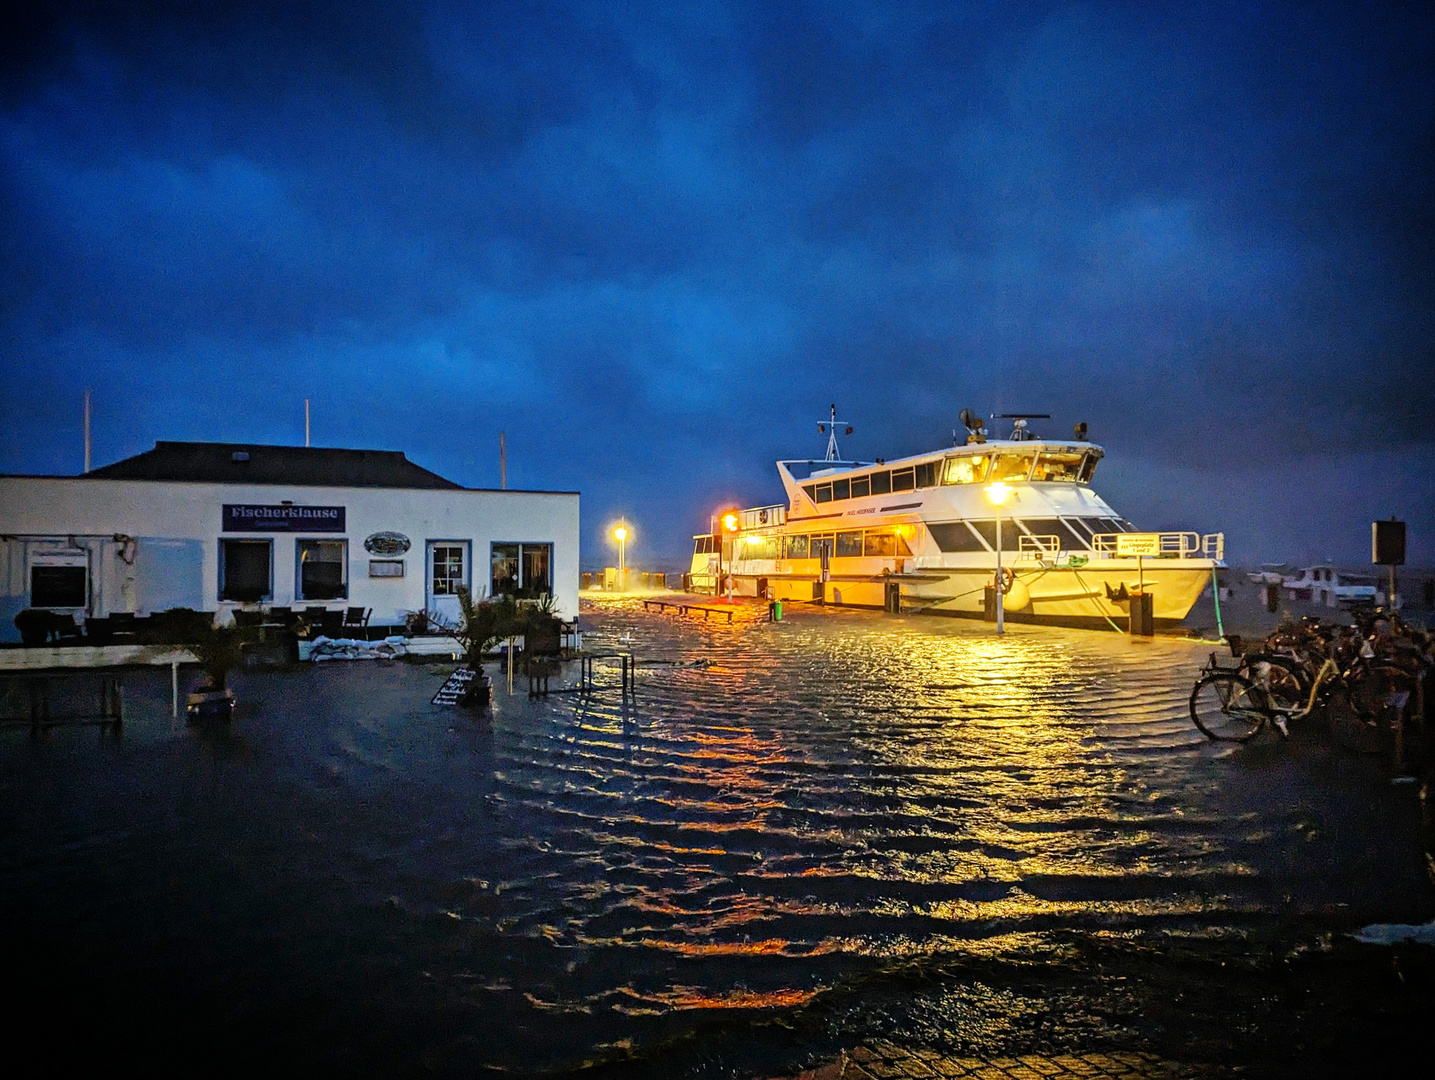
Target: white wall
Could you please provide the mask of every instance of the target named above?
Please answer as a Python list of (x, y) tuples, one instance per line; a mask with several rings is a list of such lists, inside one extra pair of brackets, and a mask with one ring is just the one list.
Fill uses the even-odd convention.
[[(176, 605), (212, 610), (236, 606), (218, 601), (222, 504), (282, 504), (346, 507), (344, 533), (228, 533), (226, 537), (273, 540), (273, 605), (306, 605), (295, 597), (295, 538), (348, 539), (349, 598), (344, 604), (373, 608), (373, 624), (402, 623), (404, 613), (425, 608), (425, 544), (428, 539), (471, 541), (475, 593), (488, 587), (490, 543), (511, 541), (553, 543), (553, 588), (561, 615), (572, 619), (578, 612), (579, 497), (575, 494), (484, 491), (241, 485), (51, 477), (0, 477), (0, 639), (18, 639), (12, 620), (28, 592), (28, 562), (37, 551), (77, 545), (91, 551), (93, 615), (132, 610), (142, 614)], [(412, 541), (402, 579), (370, 579), (364, 538), (380, 530), (400, 532)], [(114, 533), (136, 538), (133, 550), (105, 538)], [(51, 543), (26, 540), (26, 536), (56, 537)], [(120, 557), (132, 551), (133, 566)]]

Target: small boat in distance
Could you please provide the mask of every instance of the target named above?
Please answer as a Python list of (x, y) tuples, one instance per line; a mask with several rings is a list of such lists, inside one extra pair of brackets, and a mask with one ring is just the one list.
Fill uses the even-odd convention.
[(1362, 580), (1352, 575), (1344, 575), (1327, 562), (1302, 568), (1282, 580), (1281, 584), (1291, 599), (1322, 604), (1333, 607), (1340, 603), (1374, 603), (1377, 599), (1377, 587), (1367, 578)]
[(1132, 593), (1151, 594), (1156, 625), (1169, 627), (1183, 620), (1224, 561), (1223, 533), (1140, 532), (1091, 489), (1091, 481), (1105, 450), (1086, 439), (1086, 424), (1077, 424), (1073, 439), (1041, 439), (1028, 426), (1037, 414), (1004, 414), (1013, 424), (1009, 438), (990, 439), (984, 423), (965, 410), (966, 443), (890, 461), (840, 460), (838, 422), (835, 408), (818, 429), (828, 435), (827, 456), (821, 460), (784, 460), (776, 463), (786, 494), (786, 503), (725, 511), (714, 517), (708, 532), (695, 536), (688, 586), (696, 591), (981, 618), (990, 611), (1000, 582), (1007, 619), (1020, 622), (1125, 629)]

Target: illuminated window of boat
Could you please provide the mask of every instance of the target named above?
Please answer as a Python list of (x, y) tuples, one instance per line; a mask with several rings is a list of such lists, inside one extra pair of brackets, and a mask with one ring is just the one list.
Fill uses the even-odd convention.
[(872, 495), (888, 494), (892, 489), (891, 482), (891, 473), (886, 471), (871, 473), (870, 478), (870, 490)]
[(841, 532), (836, 534), (835, 556), (839, 558), (860, 557), (863, 552), (862, 532), (857, 531)]
[(807, 535), (792, 535), (785, 538), (784, 546), (785, 558), (794, 559), (804, 559), (809, 557), (809, 544)]
[(870, 476), (853, 477), (850, 482), (850, 493), (852, 498), (859, 498), (868, 496), (870, 493)]
[(895, 555), (897, 536), (892, 533), (879, 533), (869, 532), (865, 534), (863, 552), (866, 557), (891, 557)]
[(1003, 482), (1024, 481), (1029, 478), (1036, 456), (1034, 452), (1025, 452), (1021, 453), (1005, 453), (996, 455), (989, 477), (992, 482)]
[(1094, 453), (1088, 453), (1082, 466), (1079, 478), (1079, 482), (1088, 484), (1091, 480), (1100, 457)]
[(985, 480), (990, 462), (989, 456), (968, 454), (949, 458), (946, 460), (943, 484), (957, 484), (980, 483)]
[(832, 497), (834, 501), (839, 500), (846, 500), (849, 496), (849, 491), (850, 483), (848, 479), (834, 480), (832, 486)]
[(828, 483), (816, 485), (815, 501), (820, 504), (832, 501), (832, 485)]
[(759, 560), (766, 559), (779, 559), (779, 538), (775, 536), (760, 536), (746, 536), (741, 539), (741, 549), (738, 558)]
[(1075, 483), (1079, 481), (1083, 463), (1087, 455), (1083, 452), (1047, 451), (1039, 454), (1032, 477), (1033, 481)]
[(935, 486), (938, 482), (938, 478), (940, 462), (926, 462), (915, 465), (915, 480), (917, 489)]
[(910, 468), (898, 470), (893, 470), (891, 474), (893, 492), (898, 492), (914, 490), (915, 484), (914, 470)]
[(810, 537), (810, 557), (819, 559), (825, 550), (829, 557), (833, 554), (834, 539), (832, 534), (814, 535)]

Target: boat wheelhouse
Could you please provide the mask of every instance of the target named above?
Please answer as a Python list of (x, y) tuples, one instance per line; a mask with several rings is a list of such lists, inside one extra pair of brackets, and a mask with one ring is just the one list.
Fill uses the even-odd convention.
[[(964, 412), (969, 434), (965, 444), (895, 460), (866, 462), (837, 460), (835, 411), (827, 459), (777, 461), (787, 502), (724, 512), (695, 541), (689, 579), (693, 589), (797, 601), (978, 617), (991, 612), (995, 588), (1003, 587), (1008, 620), (1104, 627), (1128, 616), (1132, 593), (1152, 594), (1155, 623), (1168, 626), (1184, 619), (1223, 561), (1224, 534), (1188, 532), (1141, 533), (1098, 495), (1090, 485), (1105, 451), (1085, 438), (1085, 425), (1078, 425), (1075, 439), (1040, 439), (1027, 428), (1028, 416), (1017, 416), (1009, 439), (988, 439), (985, 427)], [(1007, 496), (1001, 507), (991, 501), (994, 489)]]

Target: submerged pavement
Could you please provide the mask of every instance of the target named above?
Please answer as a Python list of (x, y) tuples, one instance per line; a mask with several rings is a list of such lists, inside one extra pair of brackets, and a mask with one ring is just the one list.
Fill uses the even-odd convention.
[(1428, 946), (1373, 947), (1347, 936), (1366, 923), (1425, 922), (1435, 906), (1424, 862), (1416, 790), (1390, 786), (1378, 762), (1343, 755), (1313, 731), (1239, 748), (1213, 747), (1190, 725), (1185, 696), (1211, 645), (1019, 626), (1000, 640), (983, 623), (849, 611), (793, 611), (783, 624), (702, 622), (643, 612), (636, 601), (604, 599), (584, 612), (590, 649), (630, 648), (641, 660), (636, 699), (506, 696), (484, 717), (429, 705), (446, 668), (369, 661), (236, 676), (239, 710), (229, 730), (171, 723), (167, 672), (133, 675), (120, 739), (90, 730), (0, 733), (0, 918), (25, 931), (10, 959), (12, 979), (30, 988), (20, 1030), (67, 1026), (51, 1051), (112, 1062), (194, 1060), (360, 1075), (766, 1076), (832, 1068), (1001, 1070), (1104, 1054), (1111, 1062), (1280, 1075), (1399, 1059), (1432, 1004)]

